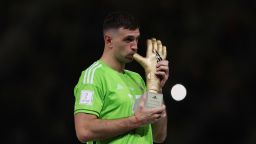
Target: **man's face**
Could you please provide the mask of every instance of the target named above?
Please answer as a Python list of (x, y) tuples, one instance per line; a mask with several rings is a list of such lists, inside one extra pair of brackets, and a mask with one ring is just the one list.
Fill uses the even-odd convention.
[(138, 46), (138, 41), (140, 34), (139, 29), (132, 30), (121, 28), (119, 28), (116, 32), (116, 33), (113, 37), (112, 41), (113, 47), (113, 54), (116, 59), (120, 62), (123, 63), (127, 63), (132, 61), (133, 59), (133, 55), (137, 52)]

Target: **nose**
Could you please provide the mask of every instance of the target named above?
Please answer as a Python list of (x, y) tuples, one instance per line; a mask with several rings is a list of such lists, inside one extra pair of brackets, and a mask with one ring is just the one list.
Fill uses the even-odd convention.
[(138, 47), (138, 43), (139, 42), (135, 41), (131, 43), (131, 49), (136, 52), (137, 52)]

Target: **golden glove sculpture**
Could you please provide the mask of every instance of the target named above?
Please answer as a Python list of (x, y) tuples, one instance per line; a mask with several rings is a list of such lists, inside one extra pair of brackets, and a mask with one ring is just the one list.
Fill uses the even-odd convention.
[(162, 105), (163, 101), (163, 96), (160, 83), (160, 79), (155, 75), (156, 69), (156, 63), (160, 61), (166, 59), (167, 53), (166, 47), (162, 45), (161, 41), (154, 38), (147, 40), (147, 50), (146, 57), (143, 57), (138, 54), (137, 53), (133, 56), (136, 61), (144, 68), (146, 77), (146, 83), (148, 91), (147, 93), (147, 97), (145, 105), (146, 108), (150, 108), (159, 107)]

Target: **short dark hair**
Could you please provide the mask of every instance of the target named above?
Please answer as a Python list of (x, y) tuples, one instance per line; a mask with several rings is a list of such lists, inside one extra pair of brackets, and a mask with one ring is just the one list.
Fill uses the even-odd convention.
[(106, 30), (113, 29), (117, 29), (122, 27), (126, 29), (133, 30), (137, 29), (138, 27), (139, 29), (139, 26), (137, 22), (133, 16), (126, 12), (122, 12), (118, 11), (119, 12), (112, 12), (107, 15), (104, 20), (103, 27), (103, 34)]

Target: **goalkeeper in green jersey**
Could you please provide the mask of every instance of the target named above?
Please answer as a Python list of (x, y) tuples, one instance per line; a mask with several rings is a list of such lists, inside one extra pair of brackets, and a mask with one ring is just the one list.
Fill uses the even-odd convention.
[[(147, 88), (143, 79), (139, 74), (125, 69), (125, 65), (133, 61), (133, 57), (138, 48), (137, 46), (140, 33), (138, 25), (132, 16), (124, 12), (114, 12), (105, 17), (103, 27), (104, 45), (104, 51), (100, 59), (97, 60), (82, 72), (78, 82), (74, 90), (75, 100), (74, 111), (74, 115), (76, 134), (79, 140), (82, 142), (102, 144), (108, 143), (115, 144), (152, 144), (153, 142), (160, 143), (165, 140), (167, 133), (167, 118), (165, 105), (155, 108), (148, 109), (144, 106), (146, 99), (145, 95)], [(154, 67), (156, 71), (155, 74), (160, 80), (161, 89), (164, 86), (169, 76), (169, 72), (168, 61), (163, 59), (157, 63)], [(153, 39), (150, 44), (148, 41), (148, 46), (156, 43), (160, 46), (163, 47), (160, 42)]]

